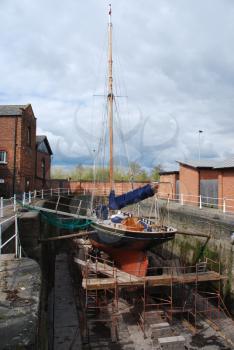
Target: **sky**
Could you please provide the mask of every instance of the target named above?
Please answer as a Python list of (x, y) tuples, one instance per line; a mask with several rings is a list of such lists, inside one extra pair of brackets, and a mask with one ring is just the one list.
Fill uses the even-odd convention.
[[(203, 131), (200, 138), (200, 148), (201, 158), (222, 159), (233, 155), (234, 106), (234, 0), (146, 0), (112, 0), (113, 44), (114, 85), (116, 89), (118, 111), (115, 115), (116, 131), (115, 159), (124, 164), (126, 158), (131, 161), (136, 161), (146, 168), (150, 168), (159, 164), (166, 170), (174, 170), (177, 166), (176, 160), (198, 159), (199, 149), (199, 130)], [(37, 120), (37, 133), (47, 135), (54, 154), (53, 165), (69, 167), (81, 164), (92, 164), (94, 155), (98, 152), (98, 145), (102, 136), (104, 99), (101, 95), (105, 94), (107, 54), (108, 1), (100, 0), (68, 0), (64, 1), (46, 0), (1, 0), (0, 5), (1, 30), (0, 37), (0, 104), (22, 104), (31, 103)]]

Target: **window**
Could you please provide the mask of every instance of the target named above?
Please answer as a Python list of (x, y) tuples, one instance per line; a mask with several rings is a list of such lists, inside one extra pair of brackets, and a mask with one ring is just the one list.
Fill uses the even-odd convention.
[(46, 176), (46, 165), (45, 167), (46, 163), (45, 165), (45, 159), (43, 158), (41, 162), (42, 176), (44, 180)]
[(27, 145), (30, 146), (31, 146), (31, 127), (28, 127), (27, 130)]
[(1, 164), (6, 163), (7, 163), (7, 155), (6, 151), (0, 151), (0, 164), (3, 163)]

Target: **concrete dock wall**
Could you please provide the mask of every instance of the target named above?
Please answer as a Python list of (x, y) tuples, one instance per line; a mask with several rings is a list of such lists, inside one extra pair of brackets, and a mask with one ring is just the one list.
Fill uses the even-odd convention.
[[(202, 211), (197, 208), (193, 208), (186, 206), (182, 206), (175, 205), (168, 208), (164, 202), (160, 202), (160, 208), (161, 212), (164, 217), (164, 223), (177, 228), (178, 232), (174, 240), (166, 243), (162, 246), (157, 246), (153, 248), (154, 252), (165, 255), (165, 257), (169, 257), (173, 256), (180, 259), (181, 263), (187, 265), (192, 265), (206, 257), (216, 261), (220, 261), (221, 272), (227, 277), (222, 282), (222, 289), (224, 298), (230, 310), (234, 315), (234, 249), (231, 237), (234, 230), (234, 219), (230, 216), (207, 209)], [(207, 237), (196, 236), (195, 234), (207, 235)], [(144, 210), (146, 214), (149, 210), (145, 208)], [(218, 264), (213, 268), (218, 270)]]

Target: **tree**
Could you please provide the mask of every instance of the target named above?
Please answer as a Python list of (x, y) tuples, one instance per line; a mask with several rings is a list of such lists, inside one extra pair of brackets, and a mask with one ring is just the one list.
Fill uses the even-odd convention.
[(64, 169), (64, 168), (56, 166), (57, 167), (52, 167), (51, 172), (51, 178), (54, 179), (66, 179), (69, 175)]
[(74, 178), (72, 175), (72, 179), (80, 181), (83, 179), (84, 173), (84, 167), (80, 164), (78, 164), (75, 169), (75, 171)]
[(132, 163), (131, 161), (129, 165), (130, 171), (130, 176), (134, 177), (132, 178), (134, 179), (140, 174), (141, 170), (142, 170), (140, 165), (136, 162), (132, 161)]
[(159, 181), (160, 177), (160, 174), (158, 174), (162, 171), (163, 171), (162, 167), (159, 163), (158, 165), (154, 166), (152, 170), (151, 169), (151, 174), (150, 176), (152, 181)]

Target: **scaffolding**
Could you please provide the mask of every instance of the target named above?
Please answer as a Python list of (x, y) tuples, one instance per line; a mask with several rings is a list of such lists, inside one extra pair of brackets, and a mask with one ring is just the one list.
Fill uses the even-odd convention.
[[(120, 270), (114, 266), (114, 262), (86, 253), (84, 261), (74, 257), (75, 262), (81, 266), (83, 275), (82, 285), (86, 294), (86, 315), (88, 319), (94, 310), (99, 313), (98, 321), (103, 322), (107, 322), (111, 324), (111, 334), (112, 340), (117, 340), (117, 328), (119, 312), (118, 307), (118, 301), (120, 292), (131, 290), (138, 290), (139, 292), (132, 302), (135, 309), (135, 314), (138, 323), (145, 337), (147, 337), (147, 330), (151, 319), (164, 318), (170, 322), (172, 321), (175, 314), (183, 315), (192, 325), (195, 332), (197, 331), (198, 322), (201, 317), (208, 319), (218, 328), (220, 319), (229, 315), (221, 296), (221, 282), (224, 278), (221, 274), (220, 267), (220, 263), (208, 258), (192, 266), (170, 266), (162, 267), (160, 275), (158, 268), (149, 268), (146, 277), (139, 277), (135, 275), (135, 271), (128, 273)], [(218, 285), (215, 291), (204, 291), (198, 287), (206, 282), (214, 282)], [(109, 319), (103, 316), (109, 314)], [(85, 327), (88, 329), (88, 322)]]
[[(85, 336), (89, 339), (89, 323), (96, 322), (106, 323), (111, 325), (111, 337), (112, 341), (116, 341), (118, 336), (117, 333), (118, 302), (118, 293), (116, 275), (115, 276), (116, 270), (114, 266), (114, 263), (106, 259), (96, 257), (88, 253), (85, 258), (85, 264), (82, 264), (83, 268), (83, 282), (82, 284), (85, 290)], [(105, 274), (111, 278), (115, 281), (113, 288), (106, 288), (102, 290), (99, 288), (89, 288), (89, 282), (98, 279), (100, 273)], [(74, 260), (79, 263), (79, 258)]]

